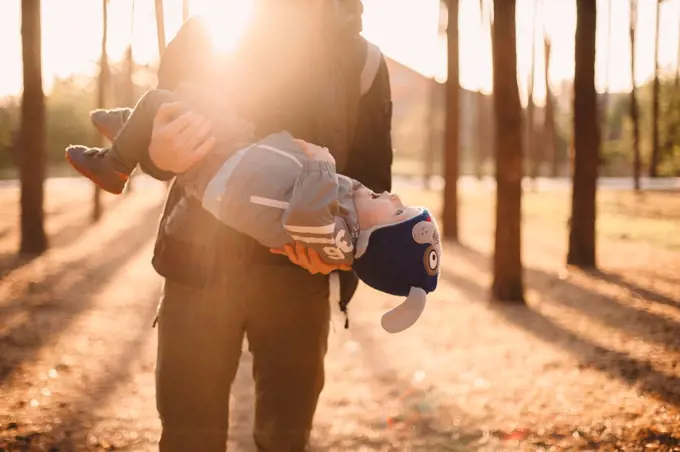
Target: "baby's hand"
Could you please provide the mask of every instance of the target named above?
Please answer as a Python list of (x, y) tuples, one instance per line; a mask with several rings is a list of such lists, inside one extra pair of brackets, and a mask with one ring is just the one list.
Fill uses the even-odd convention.
[(307, 142), (302, 140), (296, 139), (295, 141), (300, 145), (307, 156), (310, 160), (323, 161), (335, 164), (335, 161), (328, 148), (318, 146)]

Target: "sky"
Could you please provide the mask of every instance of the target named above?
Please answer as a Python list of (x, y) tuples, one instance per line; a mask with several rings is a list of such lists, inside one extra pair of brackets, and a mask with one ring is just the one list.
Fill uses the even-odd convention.
[[(386, 55), (425, 75), (442, 81), (446, 79), (446, 40), (442, 30), (447, 16), (437, 0), (364, 0), (364, 36), (379, 46)], [(102, 32), (101, 0), (42, 0), (43, 46), (43, 68), (45, 89), (49, 91), (53, 77), (75, 73), (96, 73)], [(549, 73), (551, 86), (557, 90), (562, 80), (573, 78), (576, 13), (575, 0), (517, 0), (518, 78), (521, 96), (525, 99), (531, 63), (531, 47), (535, 4), (543, 4), (537, 8), (536, 73), (534, 97), (540, 105), (545, 93), (542, 39), (543, 29), (550, 35), (553, 49)], [(596, 85), (601, 92), (608, 83), (612, 91), (630, 90), (629, 2), (624, 0), (597, 0), (598, 18), (596, 68)], [(108, 54), (111, 59), (119, 59), (132, 38), (135, 60), (144, 63), (157, 59), (154, 0), (110, 0)], [(490, 45), (488, 31), (482, 26), (478, 0), (459, 0), (460, 59), (461, 85), (466, 89), (490, 92), (492, 79)], [(20, 0), (0, 0), (0, 96), (20, 93), (22, 85), (20, 19)], [(191, 0), (192, 13), (220, 9), (213, 17), (229, 17), (228, 21), (222, 20), (213, 28), (215, 39), (223, 43), (233, 43), (248, 13), (250, 0)], [(636, 83), (641, 83), (650, 78), (653, 70), (654, 29), (656, 17), (656, 0), (638, 0), (637, 63), (635, 70)], [(665, 0), (661, 7), (660, 63), (663, 70), (674, 71), (677, 59), (678, 28), (680, 24), (680, 0)], [(164, 0), (167, 40), (171, 39), (181, 25), (181, 0)], [(608, 59), (608, 4), (612, 6), (611, 54)], [(134, 25), (130, 19), (134, 1)]]

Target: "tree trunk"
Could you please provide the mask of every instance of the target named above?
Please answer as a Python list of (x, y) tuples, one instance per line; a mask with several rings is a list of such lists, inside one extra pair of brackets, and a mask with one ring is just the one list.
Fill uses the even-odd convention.
[(165, 48), (165, 39), (164, 16), (164, 9), (163, 0), (155, 0), (155, 13), (157, 29), (157, 42), (159, 53), (159, 57), (161, 56)]
[(632, 86), (630, 96), (630, 113), (633, 129), (633, 173), (634, 191), (640, 191), (640, 180), (642, 169), (640, 142), (639, 113), (638, 106), (635, 74), (636, 56), (636, 51), (635, 47), (636, 39), (637, 7), (637, 0), (630, 0), (630, 16), (629, 31), (631, 47), (631, 82)]
[(559, 168), (558, 153), (557, 138), (554, 114), (554, 101), (550, 87), (549, 76), (549, 72), (551, 52), (551, 44), (549, 39), (544, 33), (544, 63), (545, 65), (544, 72), (546, 91), (546, 101), (544, 114), (543, 137), (543, 141), (545, 148), (545, 155), (550, 155), (550, 171), (551, 177), (556, 178), (559, 174)]
[(477, 179), (481, 180), (483, 176), (483, 166), (487, 152), (486, 153), (487, 138), (489, 131), (487, 127), (486, 112), (484, 104), (485, 99), (481, 91), (475, 93), (475, 140), (476, 144), (473, 155), (474, 173)]
[[(131, 5), (131, 9), (130, 24), (131, 22), (130, 32), (129, 45), (126, 51), (125, 60), (125, 77), (122, 102), (119, 101), (123, 106), (133, 108), (135, 103), (135, 93), (134, 76), (135, 66), (133, 53), (134, 33), (135, 4), (135, 0), (132, 0)], [(128, 195), (132, 193), (134, 188), (133, 179), (134, 172), (130, 177), (126, 185), (125, 195)]]
[[(127, 48), (125, 58), (125, 75), (123, 99), (122, 106), (129, 107), (134, 107), (134, 82), (133, 78), (135, 70), (132, 47), (132, 40), (130, 46)], [(132, 173), (129, 178), (126, 185), (125, 190), (126, 195), (133, 193), (134, 185), (133, 181), (134, 177), (134, 173)]]
[(535, 180), (538, 176), (540, 165), (540, 159), (538, 153), (538, 146), (536, 146), (535, 108), (534, 98), (533, 98), (535, 75), (535, 57), (536, 35), (538, 27), (538, 14), (539, 0), (535, 0), (534, 5), (532, 34), (531, 45), (531, 63), (528, 85), (527, 120), (525, 127), (526, 133), (526, 155), (528, 158), (529, 177)]
[[(495, 115), (494, 111), (495, 107), (494, 95), (493, 90), (489, 95), (485, 105), (485, 120), (484, 125), (486, 128), (485, 143), (483, 161), (491, 160), (495, 164), (495, 159), (493, 159), (496, 128), (495, 123)], [(491, 69), (493, 72), (493, 32), (494, 28), (493, 15), (493, 5), (486, 7), (484, 15), (490, 43), (492, 58)], [(484, 2), (486, 0), (480, 0), (480, 3)]]
[(132, 0), (130, 14), (131, 12), (130, 21), (131, 25), (130, 29), (129, 46), (126, 52), (126, 63), (125, 67), (126, 73), (124, 99), (123, 99), (125, 107), (134, 107), (136, 98), (135, 94), (134, 75), (136, 67), (135, 66), (133, 50), (133, 46), (135, 38), (135, 30), (134, 25), (136, 1)]
[[(676, 43), (676, 64), (674, 74), (674, 86), (676, 93), (680, 90), (680, 35), (679, 33), (678, 40)], [(680, 25), (679, 23), (679, 27), (680, 29)]]
[(680, 120), (674, 111), (680, 103), (680, 34), (676, 45), (676, 53), (677, 53), (674, 77), (673, 102), (671, 102), (670, 108), (669, 117), (673, 118), (672, 123), (672, 128), (669, 134), (667, 149), (668, 153), (671, 154), (673, 146), (680, 141)]
[(612, 14), (611, 10), (612, 6), (612, 1), (608, 0), (607, 5), (607, 41), (606, 45), (605, 80), (605, 90), (602, 99), (602, 104), (600, 110), (600, 115), (599, 119), (601, 147), (605, 145), (604, 144), (608, 139), (608, 119), (610, 91), (610, 60), (612, 45), (611, 46), (612, 32)]
[(659, 52), (660, 7), (661, 0), (657, 0), (656, 5), (655, 39), (654, 52), (654, 69), (652, 110), (652, 150), (650, 158), (649, 173), (649, 177), (658, 177), (658, 167), (660, 158), (659, 145), (659, 132), (660, 88), (658, 56)]
[(437, 111), (439, 92), (439, 85), (434, 78), (429, 81), (429, 96), (425, 118), (424, 126), (425, 134), (424, 165), (424, 170), (423, 185), (426, 190), (430, 190), (432, 180), (435, 170), (435, 162), (438, 154), (436, 144), (437, 140), (436, 137), (438, 128)]
[(584, 268), (596, 268), (596, 245), (595, 241), (596, 231), (596, 189), (599, 160), (599, 142), (597, 121), (598, 117), (597, 98), (595, 87), (596, 12), (596, 0), (577, 0), (577, 25), (575, 37), (574, 117), (574, 169), (572, 193), (572, 205), (567, 263)]
[(41, 41), (41, 0), (22, 0), (22, 12), (21, 21), (23, 68), (23, 91), (21, 109), (20, 154), (21, 206), (21, 232), (20, 253), (25, 254), (39, 255), (47, 249), (48, 243), (44, 228), (44, 214), (43, 205), (44, 195), (45, 163), (46, 159), (45, 150), (46, 129), (45, 120), (45, 103), (42, 82)]
[[(157, 42), (159, 54), (159, 58), (161, 58), (166, 46), (165, 35), (165, 26), (164, 15), (163, 0), (155, 0), (155, 14), (157, 29)], [(168, 180), (165, 185), (169, 188), (172, 184), (172, 180)]]
[[(100, 66), (100, 71), (98, 81), (97, 104), (97, 108), (105, 108), (105, 94), (108, 83), (108, 78), (109, 74), (107, 52), (108, 28), (108, 0), (102, 0), (102, 34), (101, 43)], [(93, 201), (92, 220), (96, 222), (100, 219), (102, 214), (101, 195), (101, 189), (95, 183), (94, 188)]]
[[(664, 113), (667, 115), (665, 123), (666, 127), (665, 139), (663, 144), (659, 144), (660, 148), (660, 155), (659, 160), (661, 160), (663, 156), (669, 156), (673, 154), (673, 148), (677, 139), (678, 131), (680, 127), (678, 117), (675, 113), (678, 105), (678, 85), (680, 82), (677, 71), (680, 61), (676, 61), (675, 73), (674, 75), (673, 90), (668, 97), (670, 98)], [(680, 52), (680, 49), (676, 48), (676, 52)], [(658, 29), (657, 32), (657, 41), (658, 37)]]
[(496, 131), (495, 146), (497, 191), (494, 260), (494, 276), (492, 288), (492, 296), (494, 300), (509, 302), (524, 303), (523, 272), (521, 258), (521, 240), (522, 150), (522, 114), (517, 79), (516, 27), (516, 1), (512, 0), (494, 1), (493, 54), (493, 65), (494, 69), (493, 82)]
[[(481, 180), (483, 176), (483, 166), (488, 154), (488, 139), (489, 131), (488, 126), (487, 111), (484, 96), (480, 89), (475, 95), (475, 124), (474, 128), (475, 132), (475, 148), (473, 154), (474, 173), (477, 179)], [(485, 31), (489, 29), (489, 25), (487, 21), (487, 17), (484, 6), (484, 0), (479, 0), (480, 24), (482, 30)]]
[(445, 164), (444, 175), (445, 181), (443, 215), (443, 231), (446, 238), (458, 241), (458, 203), (457, 186), (459, 171), (459, 149), (460, 145), (459, 102), (460, 91), (459, 78), (458, 16), (459, 0), (448, 0), (448, 19), (447, 32), (448, 54), (448, 77), (446, 89), (446, 113), (445, 136)]

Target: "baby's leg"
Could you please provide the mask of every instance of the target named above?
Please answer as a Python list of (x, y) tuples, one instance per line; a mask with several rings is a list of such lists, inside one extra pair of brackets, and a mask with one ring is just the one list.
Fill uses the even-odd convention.
[[(157, 112), (162, 104), (176, 102), (180, 99), (173, 92), (162, 90), (150, 90), (141, 98), (114, 139), (111, 148), (112, 157), (119, 163), (119, 167), (128, 174), (132, 172), (144, 154), (148, 152), (153, 129), (153, 123)], [(189, 111), (187, 107), (179, 113)]]
[(130, 108), (115, 108), (113, 109), (98, 109), (91, 112), (90, 117), (92, 123), (103, 136), (112, 142), (122, 128), (129, 117), (133, 110)]
[(66, 157), (76, 170), (90, 179), (101, 188), (117, 195), (122, 192), (131, 174), (150, 145), (154, 118), (161, 104), (178, 101), (177, 96), (172, 92), (161, 90), (151, 90), (143, 96), (132, 111), (113, 141), (111, 148), (100, 149), (81, 146), (70, 146), (66, 151)]

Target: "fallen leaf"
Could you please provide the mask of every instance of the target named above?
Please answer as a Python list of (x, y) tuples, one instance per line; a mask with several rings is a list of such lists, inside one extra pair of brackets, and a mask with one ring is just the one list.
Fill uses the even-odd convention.
[(505, 441), (516, 440), (522, 440), (527, 438), (531, 434), (530, 430), (523, 428), (517, 428), (510, 432), (501, 436), (501, 439)]

